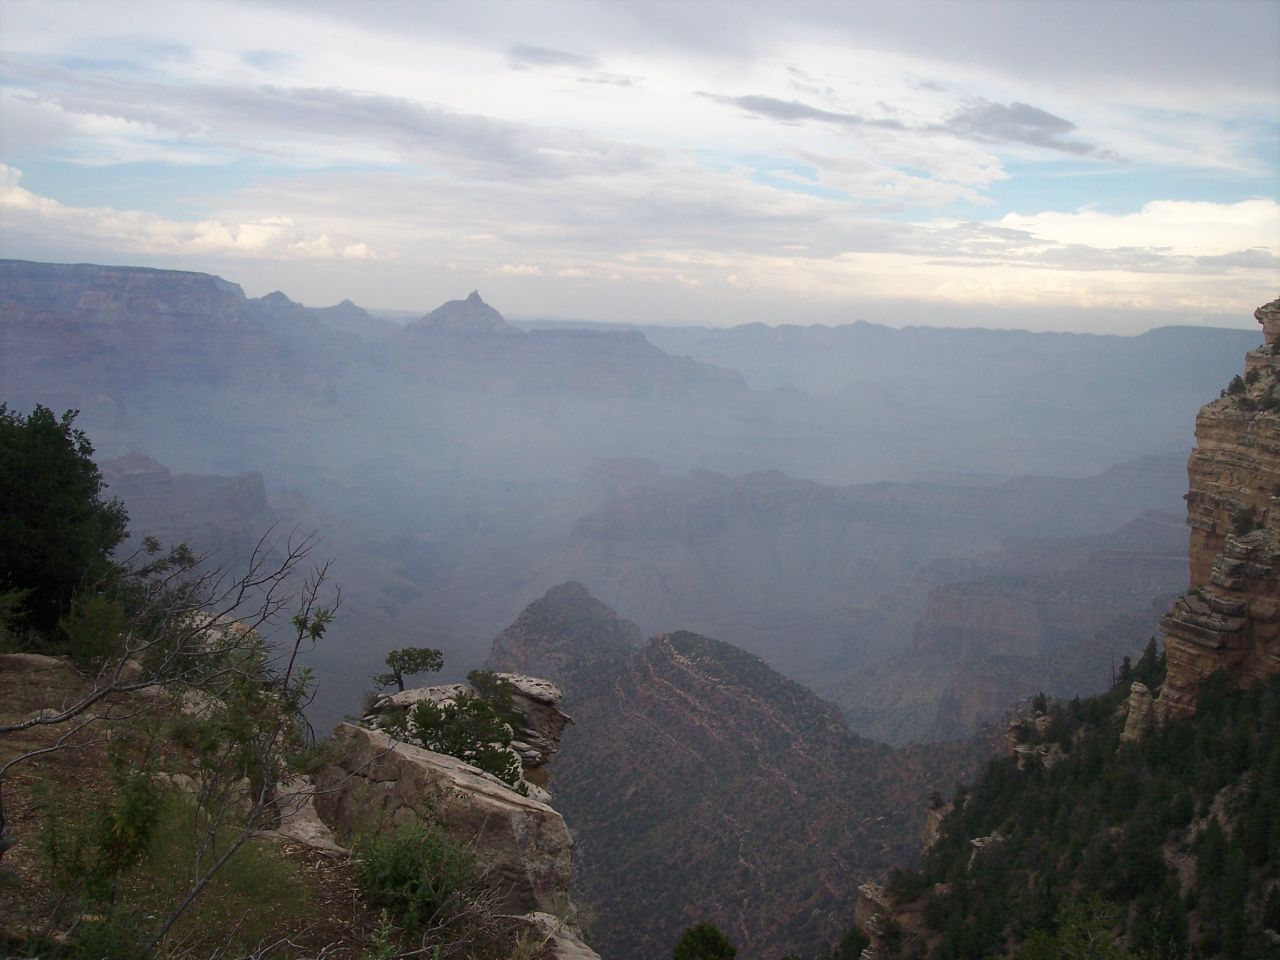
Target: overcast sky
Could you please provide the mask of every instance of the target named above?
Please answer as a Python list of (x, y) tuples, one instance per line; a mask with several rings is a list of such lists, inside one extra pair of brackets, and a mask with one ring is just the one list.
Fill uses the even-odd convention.
[(0, 25), (0, 256), (190, 268), (221, 274), (256, 296), (277, 288), (313, 306), (350, 298), (364, 306), (424, 310), (475, 288), (507, 314), (668, 323), (885, 321), (1130, 332), (1169, 322), (1252, 323), (1251, 310), (1280, 291), (1280, 0), (873, 3), (682, 2), (77, 2), (2, 0)]

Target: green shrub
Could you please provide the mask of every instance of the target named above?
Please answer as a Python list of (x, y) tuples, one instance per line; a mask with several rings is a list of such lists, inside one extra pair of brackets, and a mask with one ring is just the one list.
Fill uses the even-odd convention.
[[(54, 887), (64, 899), (64, 920), (74, 923), (72, 936), (56, 955), (97, 960), (131, 960), (147, 956), (143, 948), (159, 924), (188, 893), (199, 855), (206, 866), (229, 850), (241, 835), (233, 826), (220, 825), (218, 841), (202, 850), (198, 847), (210, 834), (197, 828), (198, 809), (189, 797), (160, 785), (140, 771), (130, 770), (115, 774), (115, 789), (95, 808), (83, 809), (66, 800), (47, 802), (47, 821), (43, 833), (45, 861)], [(269, 841), (253, 840), (238, 847), (171, 931), (170, 938), (192, 952), (205, 947), (209, 956), (222, 949), (249, 950), (274, 931), (309, 914), (309, 899), (294, 867)], [(208, 821), (200, 816), (200, 826), (209, 827)]]
[(66, 637), (67, 651), (78, 666), (85, 667), (92, 666), (123, 654), (124, 636), (129, 621), (125, 611), (117, 599), (107, 594), (80, 594), (73, 598), (69, 611), (58, 623)]
[(446, 909), (455, 898), (466, 890), (476, 878), (476, 866), (472, 854), (450, 839), (439, 825), (430, 823), (404, 824), (392, 836), (374, 836), (358, 845), (357, 882), (366, 900), (373, 906), (387, 909), (407, 931), (413, 932), (422, 928)]
[(411, 738), (429, 750), (455, 757), (496, 777), (514, 788), (523, 788), (521, 763), (510, 747), (513, 737), (512, 728), (489, 703), (477, 696), (461, 695), (455, 702), (438, 705), (427, 700), (419, 701), (409, 713)]

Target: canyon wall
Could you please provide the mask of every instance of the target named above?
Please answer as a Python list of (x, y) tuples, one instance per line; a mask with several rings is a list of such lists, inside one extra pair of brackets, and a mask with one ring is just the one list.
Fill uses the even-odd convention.
[(1280, 366), (1280, 300), (1275, 300), (1254, 312), (1263, 329), (1265, 344), (1247, 355), (1244, 376), (1235, 378), (1221, 397), (1203, 407), (1196, 420), (1197, 445), (1189, 460), (1188, 522), (1191, 528), (1190, 555), (1191, 588), (1161, 620), (1169, 669), (1158, 707), (1162, 716), (1194, 713), (1199, 690), (1211, 674), (1225, 669), (1242, 688), (1280, 672), (1280, 599), (1277, 595), (1277, 562), (1280, 558), (1280, 399), (1276, 396)]

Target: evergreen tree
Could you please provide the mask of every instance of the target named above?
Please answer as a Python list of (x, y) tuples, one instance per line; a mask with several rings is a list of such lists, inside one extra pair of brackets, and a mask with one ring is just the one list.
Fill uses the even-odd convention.
[(102, 477), (92, 458), (94, 448), (84, 433), (72, 426), (78, 411), (68, 411), (59, 418), (40, 404), (26, 417), (11, 412), (0, 402), (0, 594), (19, 593), (27, 621), (39, 631), (51, 631), (68, 611), (76, 589), (107, 576), (114, 569), (109, 556), (126, 536), (128, 516), (118, 499), (104, 499)]

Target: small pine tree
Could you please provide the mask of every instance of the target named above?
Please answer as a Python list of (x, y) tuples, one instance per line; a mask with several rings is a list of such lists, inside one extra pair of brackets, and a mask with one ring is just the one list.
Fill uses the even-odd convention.
[(381, 689), (395, 684), (400, 692), (405, 690), (404, 676), (427, 672), (437, 672), (443, 668), (442, 651), (432, 648), (405, 648), (389, 651), (385, 661), (389, 669), (388, 673), (374, 675), (372, 679)]

